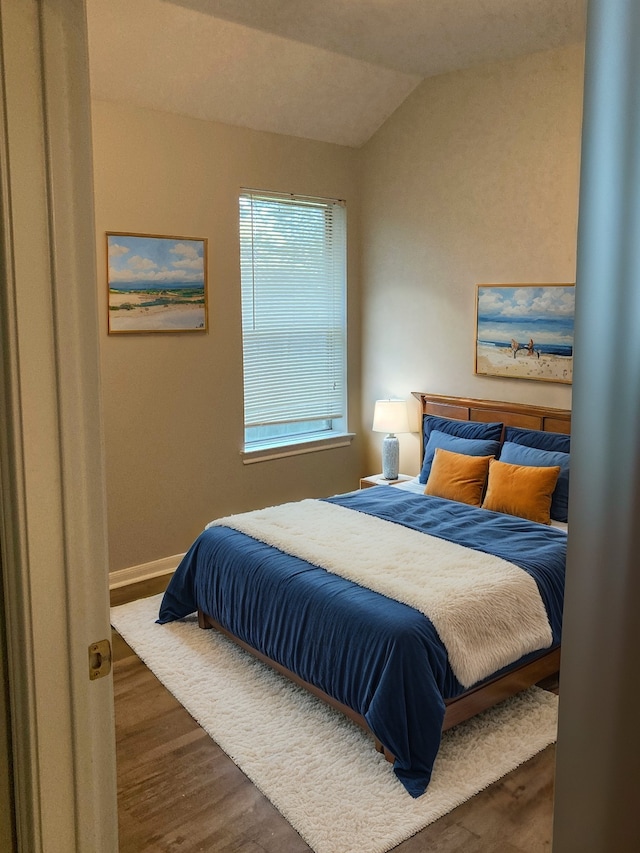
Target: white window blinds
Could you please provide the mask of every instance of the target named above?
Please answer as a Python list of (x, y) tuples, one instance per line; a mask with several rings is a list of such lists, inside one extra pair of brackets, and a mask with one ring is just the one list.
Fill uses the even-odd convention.
[[(346, 212), (343, 204), (337, 201), (243, 191), (240, 197), (240, 227), (245, 430), (254, 427), (273, 427), (272, 433), (281, 437), (287, 434), (286, 426), (312, 422), (314, 431), (335, 429), (334, 422), (345, 417), (346, 389)], [(270, 437), (267, 429), (260, 431), (262, 439)]]

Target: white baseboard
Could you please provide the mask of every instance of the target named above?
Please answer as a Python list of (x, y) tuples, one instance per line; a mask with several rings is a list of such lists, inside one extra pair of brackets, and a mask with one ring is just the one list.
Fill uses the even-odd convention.
[(173, 573), (184, 556), (184, 553), (172, 556), (163, 558), (146, 563), (110, 572), (109, 577), (109, 586), (110, 590), (118, 588), (165, 575), (169, 575)]

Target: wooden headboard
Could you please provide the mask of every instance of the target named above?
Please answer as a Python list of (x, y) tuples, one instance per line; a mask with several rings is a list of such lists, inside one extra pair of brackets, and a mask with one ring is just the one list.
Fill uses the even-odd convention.
[[(568, 434), (571, 428), (571, 414), (570, 410), (552, 408), (515, 403), (509, 403), (460, 397), (443, 396), (413, 391), (413, 396), (421, 402), (422, 414), (427, 414), (468, 421), (491, 422), (501, 422), (509, 426)], [(422, 427), (420, 431), (423, 438)]]

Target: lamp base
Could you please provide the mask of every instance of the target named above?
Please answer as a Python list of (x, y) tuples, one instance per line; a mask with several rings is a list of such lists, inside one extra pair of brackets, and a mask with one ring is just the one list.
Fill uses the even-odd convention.
[(398, 478), (399, 468), (399, 439), (393, 434), (389, 434), (383, 439), (382, 448), (382, 475), (385, 480), (394, 480)]

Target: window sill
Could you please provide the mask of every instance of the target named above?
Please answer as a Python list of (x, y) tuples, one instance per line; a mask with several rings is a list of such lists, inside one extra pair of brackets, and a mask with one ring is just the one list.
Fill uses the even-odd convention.
[(356, 435), (352, 433), (341, 433), (327, 437), (311, 439), (281, 445), (241, 451), (243, 464), (250, 464), (314, 452), (349, 446)]

